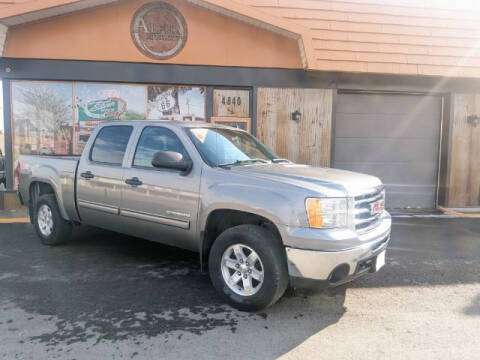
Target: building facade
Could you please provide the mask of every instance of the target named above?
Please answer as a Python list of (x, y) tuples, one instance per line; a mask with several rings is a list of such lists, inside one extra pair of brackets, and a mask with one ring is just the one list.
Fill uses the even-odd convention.
[(434, 208), (439, 205), (454, 208), (480, 208), (480, 10), (472, 9), (473, 3), (405, 0), (382, 1), (378, 0), (149, 0), (55, 0), (43, 1), (16, 0), (0, 5), (0, 75), (3, 81), (7, 188), (16, 189), (15, 170), (19, 154), (79, 154), (94, 127), (100, 121), (142, 119), (216, 122), (239, 127), (252, 133), (281, 156), (300, 163), (354, 170), (379, 176), (387, 186), (387, 206), (391, 208)]

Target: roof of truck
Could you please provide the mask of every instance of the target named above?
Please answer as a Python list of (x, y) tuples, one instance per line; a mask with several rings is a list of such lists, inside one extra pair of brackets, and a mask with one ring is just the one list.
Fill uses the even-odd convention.
[(224, 125), (205, 122), (199, 121), (186, 121), (164, 120), (132, 120), (130, 121), (111, 121), (100, 124), (105, 125), (119, 124), (124, 125), (135, 125), (139, 124), (144, 125), (149, 125), (168, 124), (184, 128), (198, 127), (219, 128), (227, 128), (240, 130), (244, 131), (242, 129)]

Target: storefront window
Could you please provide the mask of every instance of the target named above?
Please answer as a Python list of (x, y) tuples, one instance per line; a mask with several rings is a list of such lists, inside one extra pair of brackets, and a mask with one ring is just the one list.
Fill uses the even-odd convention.
[(146, 89), (145, 85), (125, 84), (89, 83), (80, 83), (76, 82), (74, 85), (76, 112), (77, 126), (78, 131), (76, 152), (81, 153), (91, 133), (97, 124), (104, 121), (129, 120), (146, 120)]
[(163, 86), (153, 85), (155, 86), (148, 86), (148, 120), (167, 120), (190, 121), (205, 121), (205, 90), (203, 87)]
[(13, 141), (13, 163), (16, 170), (18, 157), (22, 154), (57, 155), (81, 154), (92, 132), (98, 123), (108, 121), (144, 120), (148, 119), (156, 120), (205, 121), (205, 88), (200, 87), (102, 83), (11, 80), (11, 105)]
[(20, 154), (70, 154), (74, 151), (72, 145), (73, 131), (72, 94), (72, 84), (67, 82), (20, 81), (11, 81), (11, 96), (13, 135), (13, 143), (14, 169)]

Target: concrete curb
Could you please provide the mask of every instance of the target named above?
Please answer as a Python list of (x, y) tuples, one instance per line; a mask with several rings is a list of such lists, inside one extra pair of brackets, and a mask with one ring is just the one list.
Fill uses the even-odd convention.
[(438, 207), (436, 208), (445, 213), (453, 215), (460, 217), (475, 218), (480, 218), (480, 213), (472, 213), (458, 212), (453, 210), (447, 209), (441, 206), (436, 206)]
[(28, 214), (28, 209), (25, 207), (21, 207), (21, 208), (13, 210), (0, 210), (0, 224), (17, 223), (29, 223), (30, 221)]
[(30, 219), (28, 218), (0, 218), (0, 224), (20, 223), (30, 223)]

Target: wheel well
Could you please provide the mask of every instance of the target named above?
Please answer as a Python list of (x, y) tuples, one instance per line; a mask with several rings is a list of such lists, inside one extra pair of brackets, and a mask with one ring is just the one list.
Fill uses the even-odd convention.
[(224, 231), (235, 226), (247, 224), (257, 225), (267, 229), (274, 234), (277, 238), (281, 240), (281, 235), (276, 225), (266, 218), (256, 214), (242, 211), (225, 209), (218, 209), (209, 214), (205, 228), (204, 236), (202, 246), (202, 257), (207, 257), (211, 247), (216, 238)]
[(49, 184), (36, 181), (38, 182), (32, 182), (30, 186), (30, 195), (32, 195), (32, 192), (38, 191), (39, 192), (35, 194), (39, 196), (50, 193), (54, 193), (54, 191), (53, 187)]
[(41, 182), (35, 181), (37, 182), (33, 182), (30, 184), (29, 193), (29, 210), (31, 221), (33, 222), (32, 214), (34, 214), (34, 207), (36, 202), (39, 197), (45, 194), (55, 194), (53, 187), (49, 184)]

